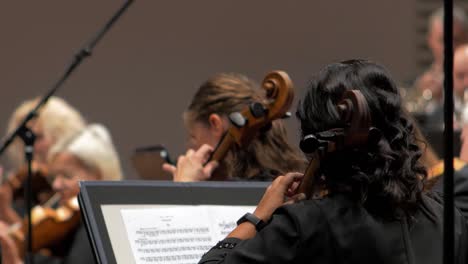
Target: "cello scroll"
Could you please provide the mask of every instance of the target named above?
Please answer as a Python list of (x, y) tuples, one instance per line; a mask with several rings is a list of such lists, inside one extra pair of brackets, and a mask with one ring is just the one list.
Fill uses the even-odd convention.
[(224, 135), (216, 147), (210, 158), (206, 163), (214, 160), (218, 161), (222, 160), (233, 145), (237, 145), (240, 147), (244, 147), (249, 144), (254, 137), (258, 134), (261, 129), (269, 125), (273, 120), (284, 117), (292, 104), (294, 96), (293, 84), (287, 73), (283, 71), (274, 71), (266, 75), (261, 86), (266, 92), (266, 102), (254, 102), (249, 105), (245, 106), (241, 112), (230, 113), (229, 117), (231, 124), (229, 128)]
[(344, 127), (336, 128), (310, 135), (306, 135), (299, 145), (303, 152), (312, 156), (312, 158), (305, 172), (302, 180), (298, 188), (298, 193), (304, 193), (308, 199), (314, 195), (322, 196), (328, 190), (320, 189), (317, 183), (320, 176), (318, 173), (322, 159), (334, 152), (339, 151), (345, 148), (362, 146), (367, 144), (370, 137), (374, 137), (378, 133), (376, 129), (371, 128), (371, 115), (369, 107), (365, 98), (361, 92), (357, 90), (350, 90), (345, 93), (342, 100), (337, 104), (337, 109)]

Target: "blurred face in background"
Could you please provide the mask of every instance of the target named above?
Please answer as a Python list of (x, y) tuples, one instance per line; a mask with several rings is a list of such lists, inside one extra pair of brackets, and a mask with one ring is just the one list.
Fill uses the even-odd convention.
[[(430, 29), (429, 30), (428, 41), (428, 45), (431, 50), (433, 56), (434, 62), (437, 66), (441, 68), (443, 63), (443, 57), (444, 47), (443, 40), (444, 36), (443, 27), (443, 20), (434, 20)], [(468, 34), (466, 30), (461, 23), (455, 20), (453, 24), (453, 42), (454, 50), (462, 44), (467, 42), (468, 38)]]
[(86, 166), (84, 163), (73, 155), (68, 153), (59, 153), (52, 161), (50, 165), (50, 182), (52, 183), (52, 187), (55, 192), (61, 195), (61, 203), (77, 196), (79, 192), (79, 181), (93, 180), (97, 180), (101, 179), (99, 173), (95, 170)]
[(454, 57), (454, 69), (453, 67), (454, 73), (454, 93), (459, 97), (463, 98), (464, 92), (468, 87), (468, 45), (461, 45), (455, 52)]

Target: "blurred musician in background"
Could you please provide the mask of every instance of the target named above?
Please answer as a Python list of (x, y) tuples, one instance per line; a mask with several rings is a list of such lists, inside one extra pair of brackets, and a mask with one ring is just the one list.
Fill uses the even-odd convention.
[[(454, 193), (455, 205), (465, 217), (468, 220), (468, 132), (468, 106), (466, 103), (466, 94), (468, 87), (468, 44), (463, 44), (456, 49), (454, 55), (454, 85), (453, 90), (456, 97), (465, 99), (462, 101), (458, 101), (461, 111), (455, 114), (456, 127), (462, 128), (461, 139), (461, 148), (460, 153), (456, 153), (453, 164), (454, 170)], [(421, 160), (428, 170), (428, 181), (426, 182), (427, 190), (431, 190), (443, 194), (443, 189), (444, 161), (439, 159), (438, 155), (434, 153), (429, 142), (427, 142), (421, 132), (417, 131), (420, 148), (424, 151)], [(443, 114), (440, 112), (440, 122), (443, 122)]]
[[(468, 106), (466, 103), (466, 95), (468, 91), (468, 44), (463, 44), (456, 49), (454, 54), (453, 83), (453, 87), (455, 103), (460, 110), (455, 113), (454, 128), (463, 128), (468, 122)], [(432, 149), (430, 145), (428, 145), (423, 147), (427, 148), (428, 156), (432, 156), (431, 161), (425, 163), (429, 171), (429, 178), (437, 178), (442, 175), (444, 170), (443, 165), (443, 161), (438, 158), (436, 153)], [(454, 158), (454, 165), (455, 171), (459, 171), (465, 166), (468, 161), (468, 148), (463, 149), (463, 146), (461, 149), (461, 153), (456, 153), (456, 156), (460, 156), (460, 158)], [(461, 136), (461, 140), (462, 144), (466, 144), (466, 130), (465, 128)], [(443, 117), (442, 106), (439, 112), (438, 121), (436, 122), (443, 123)], [(422, 132), (418, 131), (419, 137), (424, 141), (426, 141)]]
[[(468, 44), (464, 44), (456, 49), (454, 55), (454, 66), (453, 70), (454, 76), (453, 82), (454, 86), (453, 89), (455, 94), (464, 99), (461, 103), (463, 109), (456, 120), (460, 122), (460, 127), (462, 127), (461, 140), (461, 149), (459, 157), (454, 159), (454, 167), (455, 171), (454, 178), (454, 194), (455, 204), (463, 214), (468, 221), (468, 140), (468, 110), (467, 97), (466, 97), (468, 90)], [(439, 179), (436, 186), (435, 185), (434, 190), (442, 193), (443, 189), (443, 180)], [(443, 174), (443, 167), (441, 162), (438, 167), (440, 174)]]
[[(453, 79), (454, 107), (454, 124), (455, 128), (461, 129), (462, 123), (466, 123), (468, 120), (468, 113), (463, 113), (467, 111), (466, 102), (468, 98), (468, 44), (464, 44), (459, 46), (454, 52)], [(431, 122), (438, 124), (443, 124), (443, 106), (442, 102), (438, 106), (437, 111), (433, 112), (432, 117), (426, 121)]]
[[(52, 97), (40, 112), (38, 117), (32, 120), (28, 127), (36, 134), (35, 150), (34, 157), (36, 162), (44, 164), (47, 163), (48, 148), (61, 138), (70, 136), (81, 130), (85, 127), (85, 121), (81, 114), (73, 107), (63, 99), (56, 97)], [(11, 133), (34, 107), (39, 103), (39, 99), (28, 100), (24, 102), (15, 110), (10, 119), (7, 128), (7, 133)], [(16, 139), (12, 146), (8, 147), (8, 158), (12, 169), (18, 170), (25, 162), (23, 144), (21, 140)]]
[[(439, 8), (430, 16), (428, 28), (427, 44), (431, 51), (433, 57), (433, 61), (431, 65), (416, 81), (412, 90), (408, 92), (406, 98), (409, 111), (417, 113), (423, 116), (424, 122), (424, 127), (429, 126), (436, 126), (441, 127), (442, 123), (443, 79), (443, 16), (443, 8)], [(455, 6), (453, 10), (453, 38), (454, 50), (459, 46), (468, 41), (468, 19), (466, 13), (462, 8)], [(463, 98), (463, 94), (455, 94), (455, 113), (462, 111), (460, 103)]]
[(468, 124), (468, 69), (468, 43), (460, 46), (456, 49), (454, 53), (453, 80), (453, 89), (455, 98), (460, 98), (459, 102), (458, 102), (461, 107), (462, 111), (459, 111), (457, 119), (461, 124), (460, 127)]
[[(54, 191), (60, 196), (59, 205), (63, 205), (71, 201), (76, 201), (76, 197), (79, 192), (79, 181), (94, 180), (120, 180), (122, 177), (120, 162), (109, 133), (103, 126), (94, 124), (89, 126), (71, 138), (65, 138), (56, 143), (49, 152), (48, 157), (50, 171), (48, 176)], [(61, 255), (61, 258), (56, 258), (37, 255), (37, 263), (94, 263), (94, 259), (84, 225), (79, 223), (68, 232), (65, 240), (60, 242), (59, 249), (50, 249), (53, 256)], [(22, 263), (19, 252), (23, 250), (22, 248), (17, 248), (14, 238), (9, 234), (7, 225), (2, 223), (0, 230), (0, 242), (3, 254), (2, 258), (4, 263)], [(33, 232), (43, 232), (39, 229), (43, 226), (38, 225), (33, 227)], [(48, 232), (60, 232), (56, 227)], [(59, 250), (62, 254), (56, 254)]]
[(228, 118), (229, 114), (240, 111), (254, 101), (265, 101), (265, 91), (260, 89), (258, 85), (243, 75), (231, 73), (222, 73), (211, 78), (200, 86), (184, 115), (184, 122), (189, 133), (189, 149), (186, 154), (179, 157), (177, 163), (177, 167), (167, 164), (163, 165), (164, 170), (171, 172), (175, 181), (198, 181), (209, 180), (213, 173), (220, 173), (226, 180), (251, 180), (270, 181), (279, 175), (291, 171), (303, 171), (305, 164), (305, 160), (298, 150), (290, 145), (287, 140), (286, 130), (282, 120), (273, 121), (271, 128), (261, 133), (244, 149), (236, 147), (230, 150), (226, 158), (219, 164), (211, 162), (204, 166), (199, 165), (206, 162), (205, 156), (214, 149), (230, 125)]
[[(454, 85), (453, 89), (455, 94), (460, 98), (464, 98), (463, 102), (459, 102), (463, 111), (455, 115), (456, 126), (462, 128), (461, 139), (461, 149), (454, 159), (453, 163), (454, 173), (454, 198), (456, 206), (468, 221), (468, 134), (468, 107), (465, 95), (468, 88), (468, 44), (460, 45), (455, 51), (454, 58)], [(443, 192), (444, 161), (437, 156), (432, 149), (430, 144), (425, 139), (421, 132), (416, 129), (418, 144), (423, 151), (421, 159), (422, 163), (428, 168), (428, 180), (426, 183), (426, 190), (430, 190), (442, 194)], [(441, 115), (441, 122), (444, 120)]]
[[(57, 97), (52, 97), (39, 113), (39, 116), (31, 121), (27, 126), (36, 134), (36, 140), (34, 146), (34, 152), (33, 169), (38, 177), (39, 184), (35, 184), (35, 186), (42, 184), (42, 178), (47, 172), (47, 158), (50, 147), (55, 143), (61, 139), (69, 137), (84, 129), (86, 123), (81, 114), (64, 100)], [(7, 150), (8, 168), (8, 172), (3, 175), (0, 171), (0, 175), (3, 181), (0, 187), (0, 220), (10, 223), (18, 221), (20, 218), (12, 207), (13, 190), (21, 187), (26, 176), (26, 169), (24, 149), (24, 143), (17, 137)], [(12, 133), (29, 112), (38, 104), (39, 99), (35, 98), (24, 102), (15, 110), (10, 119), (7, 128), (7, 134)], [(15, 206), (17, 210), (22, 211), (22, 205), (19, 201)], [(23, 197), (20, 195), (17, 199), (21, 201)], [(38, 200), (44, 200), (38, 197)]]
[[(454, 66), (453, 70), (454, 76), (454, 85), (453, 90), (456, 97), (465, 99), (459, 102), (461, 110), (460, 113), (456, 113), (455, 119), (456, 123), (455, 126), (463, 129), (461, 136), (462, 148), (461, 147), (460, 159), (455, 159), (454, 162), (455, 169), (458, 170), (465, 166), (465, 163), (468, 162), (467, 130), (468, 120), (468, 106), (465, 98), (468, 91), (468, 44), (464, 44), (456, 49), (454, 55)], [(439, 160), (435, 165), (432, 161), (432, 165), (427, 167), (433, 167), (433, 171), (429, 174), (437, 175), (441, 175), (443, 171), (442, 161)], [(424, 138), (424, 136), (420, 134), (420, 138)], [(443, 116), (441, 116), (441, 123), (443, 120)], [(430, 148), (429, 146), (429, 152), (433, 152)], [(434, 154), (430, 155), (434, 157)]]

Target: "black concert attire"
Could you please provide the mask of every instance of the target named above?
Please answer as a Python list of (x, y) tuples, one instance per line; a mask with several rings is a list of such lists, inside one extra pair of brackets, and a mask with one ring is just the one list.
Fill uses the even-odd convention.
[[(229, 264), (234, 263), (312, 263), (316, 264), (327, 263), (399, 263), (442, 263), (443, 207), (439, 198), (424, 195), (420, 204), (410, 217), (402, 213), (398, 217), (388, 218), (378, 217), (371, 213), (359, 203), (354, 201), (347, 194), (336, 194), (320, 199), (303, 201), (295, 204), (280, 207), (276, 210), (267, 226), (258, 232), (254, 238), (247, 240), (241, 240), (234, 238), (228, 238), (220, 242), (202, 257), (200, 263), (210, 264), (219, 263)], [(468, 247), (466, 226), (462, 215), (457, 211), (455, 219), (456, 243), (456, 263), (466, 263)]]
[(63, 258), (48, 257), (40, 255), (36, 255), (35, 263), (42, 264), (76, 264), (87, 263), (91, 264), (96, 263), (88, 237), (84, 224), (80, 224), (74, 233), (67, 241), (62, 242), (63, 250), (66, 250)]
[[(459, 170), (454, 170), (454, 201), (455, 205), (459, 210), (466, 220), (468, 226), (468, 165), (466, 165)], [(442, 195), (443, 191), (443, 177), (440, 177), (436, 184), (433, 186), (433, 191), (441, 195)]]

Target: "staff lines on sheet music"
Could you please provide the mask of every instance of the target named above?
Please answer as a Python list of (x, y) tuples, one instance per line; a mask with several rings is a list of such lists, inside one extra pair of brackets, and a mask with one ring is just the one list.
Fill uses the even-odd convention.
[[(166, 263), (168, 262), (193, 260), (197, 261), (201, 259), (202, 255), (203, 254), (183, 254), (181, 255), (173, 255), (161, 256), (151, 257), (149, 256), (145, 257), (141, 257), (140, 260), (147, 262), (157, 262)], [(189, 263), (197, 263), (195, 262), (186, 262)], [(177, 262), (175, 263), (179, 263), (181, 262)]]
[(140, 238), (134, 241), (136, 243), (142, 246), (153, 245), (159, 245), (172, 244), (179, 243), (177, 244), (183, 243), (204, 242), (211, 242), (212, 240), (213, 239), (209, 236), (205, 236), (207, 237), (198, 237), (186, 238), (188, 237), (173, 238), (161, 239), (151, 240)]
[(176, 247), (158, 248), (154, 248), (138, 249), (139, 252), (147, 254), (154, 253), (168, 253), (184, 251), (201, 251), (205, 252), (209, 250), (212, 246), (213, 245), (199, 245), (195, 246), (184, 246)]
[(136, 231), (137, 236), (138, 235), (142, 235), (146, 236), (153, 237), (161, 235), (165, 235), (184, 234), (205, 234), (209, 232), (209, 228), (207, 227), (198, 227), (196, 228), (180, 228), (170, 229), (148, 228), (140, 228), (142, 229)]

